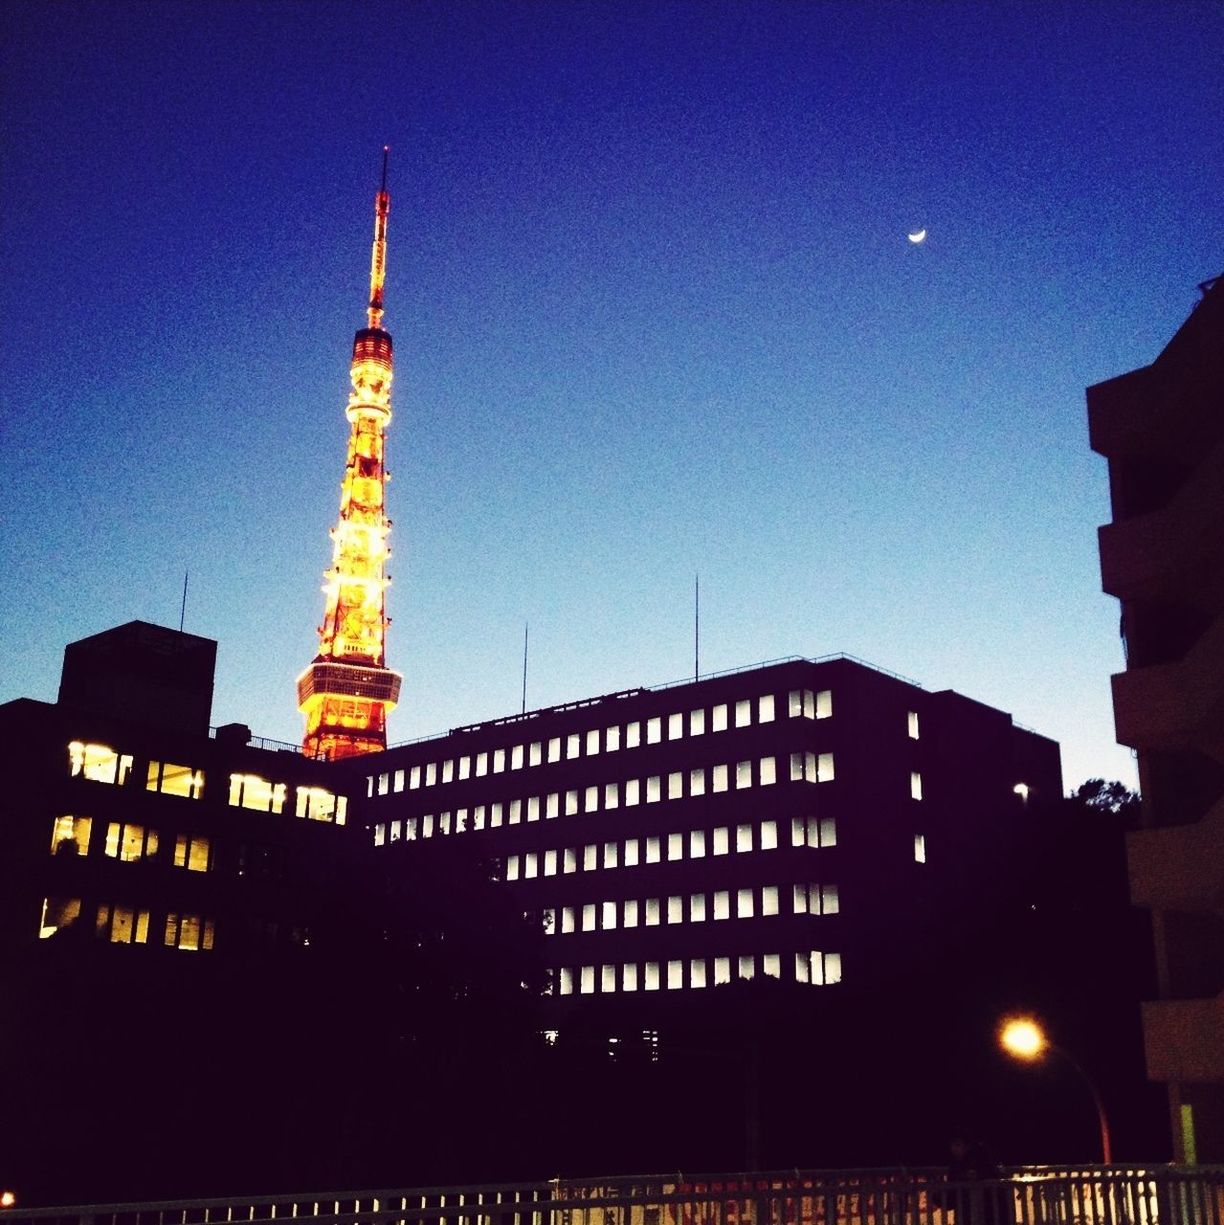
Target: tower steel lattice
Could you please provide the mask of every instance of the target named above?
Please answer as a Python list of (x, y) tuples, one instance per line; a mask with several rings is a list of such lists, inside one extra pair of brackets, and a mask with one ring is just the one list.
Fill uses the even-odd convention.
[(383, 750), (386, 746), (386, 716), (398, 700), (402, 677), (385, 664), (386, 615), (384, 594), (390, 582), (384, 573), (391, 522), (385, 512), (385, 432), (391, 420), (392, 337), (383, 327), (386, 244), (389, 197), (386, 185), (387, 153), (384, 148), (382, 180), (376, 199), (367, 326), (356, 332), (350, 372), (351, 388), (346, 411), (350, 432), (337, 526), (331, 532), (333, 550), (332, 567), (324, 573), (325, 613), (319, 632), (319, 652), (297, 680), (298, 706), (307, 719), (302, 749), (310, 757), (335, 759)]

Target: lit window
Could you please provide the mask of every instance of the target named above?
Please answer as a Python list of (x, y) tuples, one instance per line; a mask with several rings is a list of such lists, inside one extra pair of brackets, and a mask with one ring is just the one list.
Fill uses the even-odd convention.
[(374, 827), (374, 844), (376, 847), (384, 845), (386, 840), (386, 825), (383, 823), (377, 823)]
[(647, 786), (646, 801), (650, 803), (659, 801), (661, 797), (661, 780), (660, 776), (651, 776), (646, 780)]
[(758, 702), (758, 723), (765, 723), (774, 721), (775, 717), (775, 702), (773, 694), (767, 694), (759, 697)]
[(499, 748), (494, 750), (493, 755), (493, 774), (504, 772), (506, 767), (506, 752), (504, 748)]
[(778, 845), (777, 830), (777, 823), (773, 819), (760, 823), (760, 838), (759, 849), (763, 851), (776, 849)]
[(668, 896), (667, 903), (667, 918), (666, 920), (668, 924), (678, 924), (683, 922), (683, 897), (676, 895)]
[(705, 857), (706, 851), (705, 830), (692, 830), (689, 836), (689, 858), (700, 858)]
[[(200, 837), (193, 838), (180, 833), (176, 838), (173, 862), (176, 867), (186, 867), (189, 871), (206, 872), (210, 867), (210, 843), (208, 838)], [(127, 826), (125, 832), (132, 828)]]
[(595, 966), (583, 966), (580, 970), (580, 994), (594, 994), (595, 984), (594, 976), (595, 972)]
[(625, 742), (627, 748), (636, 747), (640, 746), (640, 723), (635, 721), (627, 724), (626, 729), (626, 737)]
[(425, 786), (427, 787), (435, 785), (437, 778), (437, 764), (432, 762), (426, 764), (425, 771)]
[(689, 920), (692, 922), (701, 922), (705, 921), (706, 915), (706, 902), (705, 895), (700, 893), (690, 895), (689, 904)]
[(730, 919), (730, 896), (727, 890), (715, 891), (713, 898), (713, 918), (715, 921)]
[(838, 887), (834, 885), (827, 885), (822, 888), (822, 913), (828, 915), (838, 914), (840, 908)]
[[(188, 766), (150, 761), (147, 776), (147, 790), (195, 799), (202, 798), (204, 784), (204, 775), (202, 770), (193, 770)], [(400, 771), (401, 785), (402, 791), (402, 771)]]
[(790, 782), (799, 781), (803, 779), (803, 754), (796, 752), (790, 754)]
[(488, 771), (488, 751), (479, 753), (476, 757), (476, 764), (475, 773), (477, 777), (483, 777), (487, 775)]
[(501, 826), (503, 822), (503, 806), (501, 802), (494, 802), (490, 807), (490, 813), (489, 822), (490, 828), (496, 828)]
[(74, 741), (69, 744), (70, 770), (71, 776), (81, 776), (89, 780), (118, 785), (125, 784), (133, 762), (131, 755), (120, 755), (107, 746)]
[(421, 819), (422, 832), (421, 835), (424, 840), (433, 836), (434, 828), (434, 818), (432, 814), (425, 814)]
[(597, 755), (600, 751), (600, 734), (599, 729), (590, 729), (586, 735), (586, 753), (588, 756)]
[(542, 911), (541, 918), (541, 925), (544, 932), (547, 935), (555, 934), (556, 926), (556, 913), (554, 909), (547, 908)]
[(95, 931), (98, 938), (114, 943), (130, 944), (135, 943), (146, 944), (150, 917), (148, 910), (138, 910), (125, 906), (100, 905), (97, 909)]
[(809, 912), (808, 887), (802, 884), (795, 884), (792, 888), (792, 909), (794, 914), (805, 914)]
[(638, 976), (636, 963), (626, 963), (622, 968), (622, 990), (628, 992), (637, 990), (638, 986)]
[(923, 796), (922, 779), (920, 772), (913, 771), (910, 777), (910, 790), (911, 798), (915, 800), (922, 800)]
[(604, 806), (605, 810), (617, 808), (619, 803), (619, 784), (615, 783), (607, 783), (604, 788)]
[(781, 959), (779, 954), (764, 954), (762, 958), (762, 974), (768, 977), (781, 978)]
[(606, 751), (609, 752), (619, 751), (620, 745), (620, 730), (619, 726), (613, 726), (606, 729), (605, 736)]
[(730, 958), (726, 956), (723, 956), (714, 958), (714, 986), (729, 984), (731, 980), (730, 963)]
[(760, 759), (760, 782), (762, 786), (771, 785), (776, 782), (776, 758), (772, 756)]
[(618, 865), (618, 843), (614, 842), (605, 842), (603, 845), (603, 867), (606, 869), (615, 869)]
[(579, 733), (572, 733), (567, 736), (566, 741), (566, 758), (571, 759), (579, 756), (581, 749), (581, 737)]
[(640, 789), (639, 779), (632, 779), (625, 782), (625, 806), (629, 807), (635, 806), (639, 803)]
[(576, 930), (575, 913), (573, 906), (567, 906), (562, 908), (561, 917), (561, 930), (562, 934), (567, 934), (572, 933)]
[(554, 849), (545, 852), (544, 871), (544, 876), (554, 876), (557, 872), (557, 851)]
[(729, 853), (729, 831), (727, 827), (718, 827), (712, 830), (712, 854), (715, 856), (725, 855)]
[(585, 904), (582, 908), (582, 931), (587, 932), (595, 930), (596, 924), (596, 909), (594, 904)]
[(802, 692), (798, 690), (791, 690), (788, 694), (788, 713), (789, 717), (801, 717), (802, 713)]
[(518, 744), (511, 747), (510, 764), (510, 769), (514, 770), (522, 768), (524, 764), (524, 744)]
[(726, 764), (715, 765), (712, 769), (712, 791), (716, 793), (728, 791), (728, 768)]
[(338, 797), (326, 788), (299, 786), (296, 790), (296, 816), (303, 818), (343, 824), (343, 815), (346, 797)]
[(913, 843), (914, 860), (919, 863), (926, 863), (926, 858), (925, 835), (915, 833)]
[(521, 823), (521, 801), (517, 799), (509, 801), (508, 818), (508, 825), (514, 825)]
[(409, 773), (409, 789), (419, 789), (421, 782), (421, 770), (420, 766), (413, 766)]
[(651, 836), (646, 839), (646, 847), (645, 862), (648, 864), (660, 862), (661, 857), (660, 838), (657, 836)]
[(777, 915), (779, 911), (779, 891), (777, 886), (763, 886), (761, 893), (761, 916)]
[(92, 823), (92, 819), (87, 816), (74, 816), (66, 815), (54, 819), (51, 846), (51, 855), (78, 855), (83, 856), (88, 854)]
[(695, 768), (690, 771), (689, 790), (690, 796), (699, 796), (704, 794), (706, 789), (705, 785), (706, 781), (704, 768)]
[(589, 844), (583, 847), (583, 871), (593, 871), (597, 869), (597, 864), (598, 846), (595, 844)]
[(390, 826), (390, 842), (400, 841), (403, 834), (403, 825), (401, 820), (394, 820)]
[(659, 743), (661, 739), (661, 717), (657, 716), (649, 719), (647, 723), (647, 744)]
[(808, 719), (813, 719), (815, 716), (815, 700), (813, 692), (809, 690), (805, 690), (803, 694), (803, 716)]
[(683, 772), (673, 772), (668, 774), (668, 799), (673, 799), (682, 798), (683, 792)]
[(689, 736), (696, 736), (704, 734), (705, 730), (705, 713), (704, 709), (698, 709), (690, 712), (689, 717)]
[(727, 718), (728, 714), (727, 705), (724, 703), (713, 706), (711, 713), (711, 731), (716, 732), (726, 730), (728, 725)]
[(917, 711), (909, 711), (907, 715), (907, 733), (909, 738), (915, 740), (919, 739), (919, 717)]
[(736, 768), (736, 785), (737, 789), (744, 789), (749, 788), (753, 785), (752, 768), (752, 761), (738, 762)]
[(473, 808), (472, 830), (479, 831), (485, 828), (486, 818), (486, 805), (478, 805)]
[(584, 792), (584, 812), (597, 811), (599, 790), (598, 786), (587, 786)]
[(405, 787), (405, 769), (398, 769), (394, 772), (393, 779), (393, 791), (398, 793), (403, 791)]
[(542, 742), (533, 742), (529, 744), (528, 757), (528, 765), (533, 766), (541, 764), (543, 757), (543, 746)]
[(578, 794), (577, 790), (567, 790), (565, 798), (565, 815), (572, 815), (576, 814), (578, 810)]
[(680, 960), (669, 960), (667, 964), (667, 989), (671, 990), (683, 988), (683, 962)]
[(751, 721), (751, 700), (743, 699), (745, 700), (738, 700), (735, 704), (735, 724), (736, 728), (750, 725)]
[(528, 798), (527, 805), (527, 818), (528, 822), (534, 822), (540, 820), (540, 800), (538, 796), (533, 796)]
[(39, 939), (47, 939), (61, 930), (72, 926), (80, 916), (81, 900), (77, 898), (68, 899), (58, 898), (44, 898), (39, 933)]
[(737, 971), (739, 979), (746, 981), (751, 980), (755, 977), (755, 955), (740, 955), (738, 959)]
[(796, 952), (794, 956), (795, 960), (795, 979), (801, 983), (811, 982), (811, 954), (804, 952)]
[(791, 845), (794, 847), (801, 847), (807, 845), (806, 832), (806, 822), (801, 818), (794, 818), (791, 823)]
[(452, 782), (454, 777), (454, 763), (453, 759), (448, 759), (443, 763), (442, 770), (442, 783), (445, 784)]
[(611, 930), (617, 928), (617, 903), (614, 901), (604, 901), (601, 906), (601, 928), (604, 930)]
[(279, 783), (273, 784), (261, 777), (253, 775), (230, 774), (229, 804), (259, 811), (282, 813), (287, 791), (287, 784)]
[(683, 737), (683, 714), (678, 712), (668, 715), (668, 740), (674, 740)]
[(554, 819), (558, 817), (560, 809), (560, 798), (559, 793), (550, 793), (546, 798), (546, 802), (545, 813), (546, 819)]
[(754, 914), (754, 894), (752, 888), (742, 888), (737, 891), (737, 918), (751, 918)]
[(573, 972), (571, 968), (561, 968), (559, 978), (559, 994), (564, 995), (572, 994), (574, 989), (573, 976)]
[(690, 986), (693, 988), (704, 988), (706, 985), (706, 961), (703, 959), (692, 959), (690, 962)]
[(826, 985), (836, 984), (842, 981), (842, 959), (840, 953), (825, 953), (824, 958), (824, 981)]
[(616, 989), (617, 970), (615, 965), (606, 964), (601, 967), (601, 992), (608, 993), (614, 993)]
[(639, 843), (638, 839), (635, 838), (626, 840), (624, 850), (624, 863), (626, 867), (637, 866), (639, 862)]
[(106, 838), (103, 850), (105, 855), (126, 862), (136, 862), (143, 858), (155, 856), (158, 848), (158, 836), (155, 830), (146, 831), (144, 826), (112, 822), (108, 824)]
[(525, 854), (524, 869), (524, 879), (532, 879), (536, 877), (538, 873), (538, 856), (536, 852), (529, 852)]
[(667, 858), (670, 861), (679, 860), (683, 858), (683, 845), (684, 837), (682, 833), (672, 833), (668, 835)]
[(753, 849), (753, 826), (750, 824), (741, 824), (736, 827), (736, 852), (751, 852)]
[(639, 908), (637, 900), (632, 899), (624, 901), (622, 910), (623, 918), (623, 926), (627, 928), (637, 927), (638, 923)]
[(647, 962), (644, 966), (644, 989), (648, 991), (653, 990), (658, 990), (660, 986), (659, 962)]
[(824, 847), (831, 847), (837, 844), (836, 824), (834, 818), (825, 818), (820, 820), (819, 827), (819, 846)]
[(645, 902), (645, 913), (644, 918), (645, 926), (657, 926), (660, 922), (660, 903), (658, 898), (648, 898)]
[(164, 934), (164, 945), (190, 951), (211, 950), (213, 946), (214, 934), (214, 925), (212, 919), (202, 919), (198, 914), (168, 914)]
[(520, 857), (517, 855), (510, 855), (506, 861), (506, 880), (513, 881), (519, 879), (520, 869)]
[(817, 782), (824, 782), (831, 781), (835, 778), (834, 769), (834, 758), (832, 753), (823, 753), (818, 756), (817, 763)]
[(815, 718), (822, 719), (831, 717), (833, 712), (832, 694), (831, 690), (822, 690), (817, 693), (815, 699)]
[(553, 737), (548, 740), (547, 745), (547, 761), (551, 763), (560, 760), (561, 754), (561, 742), (560, 737)]
[(470, 756), (464, 755), (459, 760), (458, 776), (460, 780), (465, 780), (470, 776), (471, 760)]

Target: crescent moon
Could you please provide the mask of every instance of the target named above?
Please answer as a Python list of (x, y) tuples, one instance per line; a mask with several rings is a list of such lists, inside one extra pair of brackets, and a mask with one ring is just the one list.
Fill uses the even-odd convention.
[(907, 236), (909, 241), (915, 245), (923, 242), (927, 235), (927, 230), (924, 228), (916, 232), (910, 233)]

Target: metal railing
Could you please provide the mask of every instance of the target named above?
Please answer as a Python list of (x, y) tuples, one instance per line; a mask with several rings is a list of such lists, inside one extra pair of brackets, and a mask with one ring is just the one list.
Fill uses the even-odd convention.
[(264, 1225), (287, 1221), (326, 1225), (1220, 1225), (1224, 1216), (1224, 1167), (1114, 1166), (1020, 1167), (1004, 1170), (997, 1179), (954, 1183), (935, 1170), (785, 1171), (758, 1174), (670, 1175), (479, 1186), (432, 1188), (24, 1209), (19, 1205), (0, 1213), (4, 1225)]

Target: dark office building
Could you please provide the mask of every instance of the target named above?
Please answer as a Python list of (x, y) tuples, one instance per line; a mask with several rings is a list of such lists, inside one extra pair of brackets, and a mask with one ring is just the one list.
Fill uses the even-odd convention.
[(1201, 301), (1153, 363), (1087, 389), (1091, 447), (1108, 459), (1113, 521), (1099, 529), (1103, 588), (1120, 600), (1127, 669), (1112, 679), (1118, 740), (1137, 750), (1144, 827), (1130, 839), (1131, 890), (1135, 902), (1152, 910), (1160, 997), (1142, 1008), (1149, 1077), (1167, 1084), (1176, 1152), (1179, 1160), (1213, 1162), (1224, 1159), (1224, 911), (1220, 863), (1224, 861), (1224, 567), (1224, 279), (1203, 284)]

